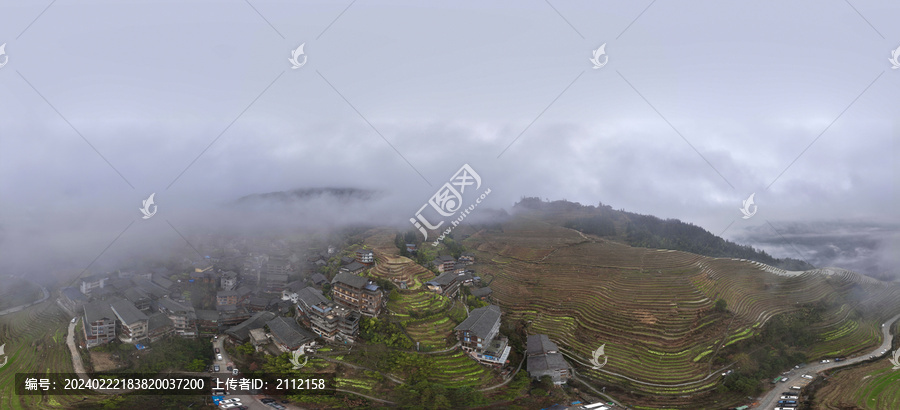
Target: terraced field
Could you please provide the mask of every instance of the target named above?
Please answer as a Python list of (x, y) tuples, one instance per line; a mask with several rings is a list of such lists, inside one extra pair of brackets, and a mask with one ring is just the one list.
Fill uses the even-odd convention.
[[(575, 231), (520, 217), (504, 225), (501, 232), (480, 232), (464, 241), (468, 249), (477, 249), (481, 276), (489, 280), (506, 319), (527, 321), (529, 333), (545, 333), (574, 356), (586, 362), (593, 350), (605, 343), (608, 364), (599, 371), (576, 365), (578, 372), (603, 383), (610, 383), (657, 396), (683, 396), (706, 391), (721, 382), (717, 370), (711, 363), (721, 347), (751, 337), (772, 316), (793, 311), (803, 304), (824, 301), (840, 307), (823, 315), (827, 319), (816, 328), (822, 340), (811, 356), (850, 355), (880, 342), (875, 334), (878, 321), (898, 313), (899, 288), (843, 270), (821, 270), (806, 272), (778, 272), (748, 261), (707, 257), (676, 251), (639, 248), (585, 236)], [(714, 311), (714, 303), (720, 298), (727, 301), (729, 315)], [(859, 312), (880, 310), (878, 316), (862, 320)], [(867, 294), (862, 303), (850, 300), (848, 293)], [(690, 406), (692, 398), (684, 398), (684, 406)], [(667, 405), (680, 406), (667, 400)]]
[(473, 360), (460, 350), (458, 349), (453, 351), (431, 355), (431, 358), (434, 360), (436, 372), (431, 378), (432, 381), (439, 383), (449, 388), (455, 388), (467, 386), (474, 387), (484, 387), (499, 382), (499, 379), (494, 372), (485, 367)]
[(402, 256), (385, 254), (375, 251), (376, 262), (376, 266), (369, 271), (369, 275), (375, 277), (389, 280), (397, 284), (404, 283), (407, 288), (412, 289), (417, 289), (421, 287), (423, 283), (434, 278), (434, 274), (430, 271), (408, 258)]
[(421, 350), (426, 351), (443, 349), (452, 346), (455, 342), (447, 342), (453, 336), (453, 329), (458, 323), (451, 317), (465, 317), (464, 312), (459, 312), (455, 315), (450, 313), (464, 308), (458, 303), (454, 304), (450, 299), (432, 292), (423, 290), (401, 290), (399, 300), (389, 301), (387, 305), (392, 318), (400, 321), (404, 326), (405, 330), (414, 342), (419, 342)]
[(64, 332), (70, 318), (61, 311), (52, 298), (42, 303), (19, 312), (0, 317), (0, 344), (5, 344), (5, 352), (10, 360), (0, 371), (0, 409), (66, 408), (75, 401), (81, 401), (81, 397), (56, 395), (52, 396), (19, 396), (15, 394), (14, 382), (16, 373), (73, 372), (71, 357), (65, 344)]
[(815, 393), (815, 409), (832, 409), (837, 410), (851, 407), (876, 410), (900, 408), (900, 371), (893, 371), (890, 363), (885, 359), (874, 363), (836, 372), (825, 385)]

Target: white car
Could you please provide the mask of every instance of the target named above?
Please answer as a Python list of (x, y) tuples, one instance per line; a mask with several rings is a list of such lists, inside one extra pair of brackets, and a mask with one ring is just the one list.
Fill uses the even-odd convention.
[(221, 409), (225, 409), (239, 407), (240, 405), (241, 404), (235, 403), (221, 404), (221, 402), (219, 406)]
[(831, 361), (827, 359), (825, 359), (820, 362), (822, 363), (828, 363)]
[(221, 360), (219, 361), (223, 360), (223, 358), (221, 354), (217, 354), (217, 360)]
[(233, 398), (235, 399), (229, 399), (223, 400), (219, 402), (220, 406), (222, 404), (236, 403), (239, 403), (241, 399), (237, 398)]
[(782, 400), (794, 400), (798, 399), (798, 396), (784, 395), (779, 398)]
[(809, 379), (811, 380), (815, 378), (814, 377), (810, 375), (806, 374), (805, 374), (800, 377), (804, 378)]

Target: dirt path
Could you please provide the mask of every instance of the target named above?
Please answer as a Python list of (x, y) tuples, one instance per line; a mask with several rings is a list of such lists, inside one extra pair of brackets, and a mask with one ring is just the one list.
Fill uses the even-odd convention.
[(510, 374), (508, 378), (503, 382), (499, 384), (485, 388), (482, 389), (478, 389), (478, 391), (488, 391), (504, 386), (513, 380), (514, 376), (518, 373), (522, 366), (525, 362), (525, 358), (523, 358), (516, 370)]
[(312, 357), (317, 357), (329, 362), (341, 364), (348, 367), (358, 370), (363, 370), (376, 372), (395, 383), (403, 385), (404, 381), (390, 374), (381, 372), (380, 371), (360, 366), (347, 362), (327, 357), (317, 354), (308, 354)]
[(80, 353), (77, 348), (74, 341), (74, 333), (77, 323), (71, 323), (70, 321), (66, 338), (66, 342), (69, 348), (72, 357), (72, 361), (74, 369), (76, 374), (82, 375), (86, 374), (81, 357)]
[[(660, 387), (677, 387), (688, 386), (703, 382), (718, 374), (723, 370), (727, 369), (732, 364), (729, 364), (707, 375), (705, 378), (689, 382), (674, 384), (663, 384), (646, 382), (631, 378), (624, 375), (613, 372), (600, 369), (598, 371), (622, 378), (636, 383), (644, 385)], [(594, 365), (587, 363), (580, 358), (571, 353), (560, 348), (560, 352), (565, 356), (571, 360), (586, 367), (591, 367)]]

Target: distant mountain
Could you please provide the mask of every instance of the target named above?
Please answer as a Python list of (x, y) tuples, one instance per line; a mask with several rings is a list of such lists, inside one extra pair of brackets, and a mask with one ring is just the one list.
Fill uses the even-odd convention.
[(326, 199), (333, 199), (343, 201), (357, 201), (364, 202), (376, 198), (378, 191), (354, 188), (345, 188), (326, 187), (322, 188), (304, 188), (287, 191), (280, 191), (258, 194), (247, 195), (237, 199), (234, 204), (243, 204), (259, 202), (282, 202), (286, 203), (296, 201), (301, 201), (321, 198)]
[(705, 256), (739, 258), (751, 260), (788, 270), (807, 270), (816, 268), (805, 261), (789, 258), (777, 259), (765, 252), (746, 245), (741, 245), (721, 238), (698, 226), (675, 219), (661, 219), (651, 215), (645, 215), (614, 209), (608, 205), (588, 206), (563, 200), (548, 202), (533, 197), (523, 199), (514, 206), (514, 210), (538, 213), (546, 221), (585, 233), (623, 242), (631, 246), (685, 251)]

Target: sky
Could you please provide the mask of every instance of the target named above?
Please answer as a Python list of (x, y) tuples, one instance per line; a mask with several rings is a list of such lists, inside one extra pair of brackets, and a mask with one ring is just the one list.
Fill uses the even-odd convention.
[[(464, 164), (469, 164), (492, 192), (481, 207), (508, 209), (524, 195), (609, 206), (694, 223), (718, 235), (819, 265), (834, 263), (874, 273), (897, 269), (900, 219), (897, 210), (900, 69), (892, 69), (892, 51), (900, 49), (900, 3), (887, 0), (760, 2), (585, 1), (399, 2), (375, 1), (235, 1), (49, 1), (0, 4), (0, 65), (0, 186), (0, 258), (10, 270), (23, 272), (53, 260), (77, 268), (167, 243), (180, 246), (204, 224), (266, 227), (365, 222), (410, 227), (408, 220)], [(314, 202), (297, 213), (224, 211), (222, 205), (244, 195), (309, 187), (353, 187), (385, 193), (378, 201), (361, 205)], [(139, 209), (152, 192), (160, 216), (143, 220)], [(743, 219), (742, 202), (754, 194), (751, 218)], [(290, 59), (301, 44), (303, 48), (295, 70)], [(597, 66), (589, 60), (605, 44)]]

